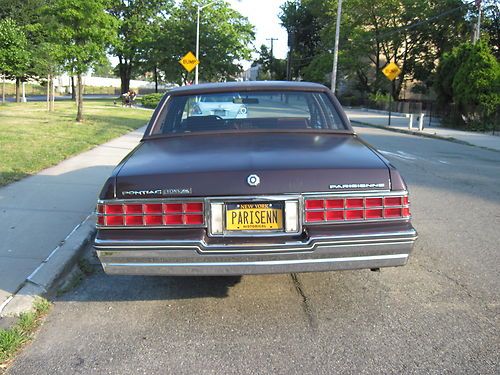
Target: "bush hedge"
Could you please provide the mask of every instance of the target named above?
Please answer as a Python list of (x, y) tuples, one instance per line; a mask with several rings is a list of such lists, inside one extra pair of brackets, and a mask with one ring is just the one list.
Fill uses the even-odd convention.
[(151, 93), (153, 94), (149, 94), (141, 96), (140, 99), (143, 106), (147, 108), (152, 108), (152, 109), (156, 108), (156, 107), (161, 99), (163, 97), (164, 93)]

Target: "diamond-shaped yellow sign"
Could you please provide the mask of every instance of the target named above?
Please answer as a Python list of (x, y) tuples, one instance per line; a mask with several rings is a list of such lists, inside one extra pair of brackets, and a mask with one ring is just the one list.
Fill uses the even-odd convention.
[(188, 73), (192, 71), (199, 63), (199, 61), (194, 54), (190, 51), (187, 54), (179, 60), (179, 62), (188, 72)]
[(400, 67), (399, 69), (398, 65), (393, 62), (392, 62), (388, 64), (382, 69), (383, 74), (390, 80), (393, 81), (401, 72)]

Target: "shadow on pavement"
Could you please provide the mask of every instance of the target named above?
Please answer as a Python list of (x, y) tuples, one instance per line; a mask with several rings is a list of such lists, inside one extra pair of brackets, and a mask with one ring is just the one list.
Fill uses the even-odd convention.
[(111, 301), (169, 300), (203, 298), (227, 298), (230, 288), (241, 282), (241, 276), (210, 276), (188, 277), (125, 276), (107, 276), (100, 267), (96, 266), (97, 272), (84, 280), (93, 286), (89, 289), (84, 285), (59, 297), (58, 300), (82, 302), (89, 301)]

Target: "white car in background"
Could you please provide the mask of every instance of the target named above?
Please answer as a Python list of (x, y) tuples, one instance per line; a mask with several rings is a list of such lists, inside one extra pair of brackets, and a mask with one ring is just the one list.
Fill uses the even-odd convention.
[(230, 95), (210, 95), (202, 96), (199, 101), (194, 104), (191, 112), (191, 116), (217, 116), (223, 119), (247, 118), (247, 107), (242, 102), (241, 97), (237, 97)]

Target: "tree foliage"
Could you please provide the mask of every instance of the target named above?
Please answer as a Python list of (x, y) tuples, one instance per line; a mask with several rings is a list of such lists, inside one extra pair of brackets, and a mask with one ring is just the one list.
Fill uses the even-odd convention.
[(15, 78), (23, 76), (28, 70), (31, 56), (28, 47), (28, 42), (25, 34), (21, 27), (17, 25), (15, 21), (9, 18), (0, 20), (0, 72), (11, 78)]
[(122, 92), (128, 91), (131, 79), (137, 72), (141, 70), (141, 64), (146, 65), (148, 69), (152, 67), (149, 61), (150, 48), (158, 29), (157, 25), (163, 19), (168, 16), (169, 10), (173, 4), (173, 0), (111, 0), (108, 10), (110, 14), (114, 16), (118, 22), (117, 35), (111, 46), (111, 53), (119, 58), (118, 71), (121, 81), (121, 86)]
[(278, 59), (271, 55), (270, 51), (266, 45), (261, 45), (259, 52), (259, 57), (254, 62), (254, 64), (259, 64), (261, 67), (259, 73), (258, 80), (286, 80), (286, 60)]
[(470, 43), (464, 43), (455, 48), (451, 52), (444, 55), (437, 70), (436, 77), (436, 91), (439, 101), (443, 105), (455, 104), (466, 123), (483, 122), (492, 122), (500, 107), (500, 64), (495, 57), (487, 43), (483, 40), (474, 45)]
[(63, 67), (69, 73), (78, 77), (77, 92), (77, 121), (83, 121), (83, 88), (82, 75), (105, 59), (105, 50), (112, 40), (115, 34), (116, 22), (115, 18), (105, 12), (106, 6), (106, 0), (51, 0), (44, 9), (47, 23), (51, 25), (51, 31), (49, 40), (56, 47), (55, 54)]
[[(459, 41), (468, 30), (465, 18), (467, 8), (461, 0), (381, 0), (367, 3), (366, 0), (352, 0), (343, 2), (339, 60), (339, 75), (347, 81), (354, 82), (353, 86), (364, 94), (389, 91), (390, 83), (381, 73), (381, 69), (390, 61), (396, 62), (403, 72), (394, 82), (394, 97), (397, 98), (405, 81), (420, 80), (430, 85), (429, 78), (435, 67), (435, 61), (443, 52), (448, 50)], [(336, 0), (304, 0), (300, 1), (287, 1), (282, 8), (281, 20), (286, 29), (295, 35), (294, 51), (298, 55), (294, 65), (295, 75), (304, 75), (325, 82), (325, 76), (331, 69), (326, 62), (327, 56), (331, 54), (334, 43), (337, 4)], [(314, 72), (314, 67), (322, 70), (318, 73)], [(450, 23), (455, 28), (449, 28)]]
[[(200, 81), (222, 81), (235, 76), (242, 68), (236, 61), (250, 59), (251, 50), (249, 46), (254, 38), (253, 26), (249, 23), (248, 19), (233, 9), (224, 0), (217, 0), (201, 11), (200, 20), (200, 52), (198, 57), (200, 61), (199, 72)], [(153, 57), (165, 80), (182, 84), (193, 80), (194, 71), (188, 74), (178, 62), (189, 50), (195, 53), (197, 5), (189, 0), (182, 0), (171, 9), (170, 16), (161, 23), (157, 37), (153, 42), (155, 47)], [(199, 2), (201, 6), (209, 4), (209, 1), (204, 0)]]

